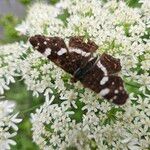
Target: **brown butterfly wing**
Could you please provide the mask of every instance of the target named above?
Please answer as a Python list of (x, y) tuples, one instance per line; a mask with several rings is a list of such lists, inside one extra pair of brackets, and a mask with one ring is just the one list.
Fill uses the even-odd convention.
[(96, 58), (91, 55), (96, 51), (98, 47), (95, 43), (89, 40), (85, 42), (83, 37), (71, 37), (69, 43), (69, 47), (67, 47), (63, 39), (59, 37), (47, 37), (40, 35), (36, 35), (30, 38), (30, 42), (33, 46), (36, 49), (41, 53), (43, 54), (52, 61), (58, 66), (65, 70), (67, 72), (73, 75), (75, 79), (80, 81), (83, 85), (83, 86), (88, 88), (96, 92), (96, 93), (100, 93), (101, 96), (111, 101), (116, 104), (120, 105), (125, 103), (128, 97), (128, 95), (124, 89), (123, 80), (119, 77), (112, 74), (116, 73), (121, 70), (121, 67), (119, 59), (116, 59), (109, 55), (105, 53), (101, 55), (99, 59)]

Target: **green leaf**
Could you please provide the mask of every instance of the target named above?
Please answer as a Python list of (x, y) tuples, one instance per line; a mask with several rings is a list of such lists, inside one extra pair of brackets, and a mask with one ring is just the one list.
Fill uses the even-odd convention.
[(64, 9), (62, 13), (63, 14), (58, 15), (57, 18), (60, 19), (64, 24), (66, 28), (67, 25), (67, 19), (70, 15), (67, 9)]
[(139, 0), (126, 0), (126, 2), (129, 7), (134, 7), (132, 8), (137, 7), (141, 7), (141, 3), (140, 5)]
[(0, 22), (0, 24), (3, 28), (4, 32), (4, 37), (5, 38), (1, 39), (0, 43), (4, 44), (6, 43), (10, 43), (18, 41), (25, 40), (28, 38), (24, 36), (20, 37), (15, 29), (16, 26), (20, 21), (18, 18), (13, 16), (14, 15), (9, 14), (8, 15), (1, 17)]
[(49, 0), (50, 4), (54, 5), (60, 1), (61, 0)]
[(31, 0), (20, 0), (18, 1), (24, 5), (28, 5), (33, 1)]

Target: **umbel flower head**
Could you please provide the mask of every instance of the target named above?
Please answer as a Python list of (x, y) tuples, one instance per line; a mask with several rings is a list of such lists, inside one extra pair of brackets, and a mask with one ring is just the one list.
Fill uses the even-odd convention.
[[(87, 39), (89, 38), (95, 42), (99, 47), (96, 54), (108, 53), (120, 59), (122, 67), (121, 75), (124, 81), (127, 90), (129, 94), (129, 99), (126, 104), (121, 107), (112, 104), (102, 99), (95, 93), (85, 88), (78, 82), (73, 85), (70, 81), (70, 75), (65, 72), (36, 51), (34, 51), (32, 47), (28, 42), (25, 45), (19, 44), (14, 48), (15, 60), (6, 59), (7, 62), (14, 61), (14, 72), (21, 76), (27, 86), (27, 90), (32, 90), (35, 97), (42, 93), (45, 97), (45, 102), (31, 117), (33, 137), (33, 141), (42, 149), (64, 149), (91, 150), (95, 149), (102, 150), (108, 149), (143, 150), (149, 149), (150, 133), (149, 127), (150, 121), (150, 69), (150, 42), (149, 38), (150, 32), (150, 20), (149, 16), (150, 4), (149, 0), (144, 0), (140, 1), (141, 5), (139, 8), (130, 8), (125, 2), (113, 0), (106, 2), (95, 0), (62, 0), (54, 6), (41, 3), (34, 4), (30, 9), (26, 19), (21, 25), (17, 26), (18, 31), (28, 36), (32, 36), (36, 34), (42, 34), (48, 36), (58, 36), (64, 39), (68, 43), (68, 37), (73, 36), (83, 36)], [(4, 85), (7, 85), (2, 74), (3, 84), (1, 89), (6, 89)], [(12, 58), (11, 52), (3, 58)], [(4, 53), (7, 47), (3, 47), (2, 52)], [(7, 68), (10, 64), (5, 63)], [(16, 74), (11, 74), (13, 78)], [(5, 61), (2, 58), (1, 62)]]
[[(13, 101), (3, 100), (4, 101), (0, 101), (0, 148), (1, 150), (5, 150), (10, 149), (10, 145), (15, 145), (16, 143), (15, 141), (10, 138), (14, 138), (12, 137), (16, 136), (17, 132), (18, 129), (17, 124), (20, 123), (22, 119), (17, 118), (18, 114), (19, 113), (13, 114), (13, 112), (15, 107), (15, 103)], [(3, 98), (1, 97), (0, 97), (1, 100)]]

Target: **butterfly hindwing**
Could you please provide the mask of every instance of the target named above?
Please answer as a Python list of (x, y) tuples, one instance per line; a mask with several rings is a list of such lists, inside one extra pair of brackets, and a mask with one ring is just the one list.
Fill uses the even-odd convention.
[(128, 97), (128, 95), (124, 89), (123, 81), (120, 77), (113, 75), (109, 75), (106, 68), (105, 67), (101, 62), (101, 58), (94, 64), (94, 65), (90, 70), (85, 72), (84, 76), (79, 76), (82, 77), (77, 79), (80, 80), (80, 81), (84, 86), (85, 87), (89, 88), (97, 93), (98, 93), (103, 97), (116, 104), (120, 104), (120, 105), (125, 103)]
[(106, 99), (108, 99), (112, 101), (114, 103), (120, 105), (125, 103), (128, 97), (128, 95), (125, 90), (124, 88), (123, 81), (121, 78), (121, 77), (113, 75), (110, 75), (106, 78), (108, 78), (108, 80), (105, 84), (101, 85), (100, 95)]
[(108, 74), (113, 74), (118, 72), (121, 71), (121, 67), (120, 60), (113, 57), (112, 56), (105, 53), (103, 53), (100, 58), (102, 64), (106, 67)]

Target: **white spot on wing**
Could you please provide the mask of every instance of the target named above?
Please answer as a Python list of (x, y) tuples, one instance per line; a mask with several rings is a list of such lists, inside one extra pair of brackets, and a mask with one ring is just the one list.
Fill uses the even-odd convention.
[(94, 57), (92, 57), (87, 61), (90, 61), (94, 59)]
[(86, 52), (78, 48), (69, 48), (69, 52), (74, 52), (81, 55), (85, 57), (88, 57), (91, 53)]
[(44, 41), (44, 44), (47, 45), (47, 43), (48, 42)]
[(46, 48), (44, 54), (45, 57), (49, 57), (47, 56), (51, 55), (51, 49), (50, 48)]
[(103, 72), (106, 77), (107, 75), (107, 71), (105, 67), (101, 64), (100, 59), (97, 64), (97, 65)]
[(82, 50), (80, 49), (73, 49), (74, 51), (75, 52), (79, 54), (82, 54)]
[(92, 54), (90, 53), (86, 53), (85, 56), (86, 57), (90, 56)]
[(68, 51), (64, 48), (61, 48), (57, 53), (57, 55), (61, 56), (62, 55), (66, 53)]
[(113, 100), (117, 99), (117, 96), (115, 96), (114, 95)]
[(100, 92), (100, 95), (103, 96), (107, 95), (110, 91), (108, 88), (104, 88), (106, 89), (102, 89)]
[(123, 90), (123, 87), (120, 86), (119, 89), (122, 90)]
[(116, 95), (118, 93), (120, 92), (117, 90), (114, 91)]
[(105, 78), (104, 76), (100, 82), (100, 85), (104, 85), (108, 80), (109, 79), (106, 75)]
[(35, 49), (38, 49), (39, 47), (40, 46), (36, 46)]

